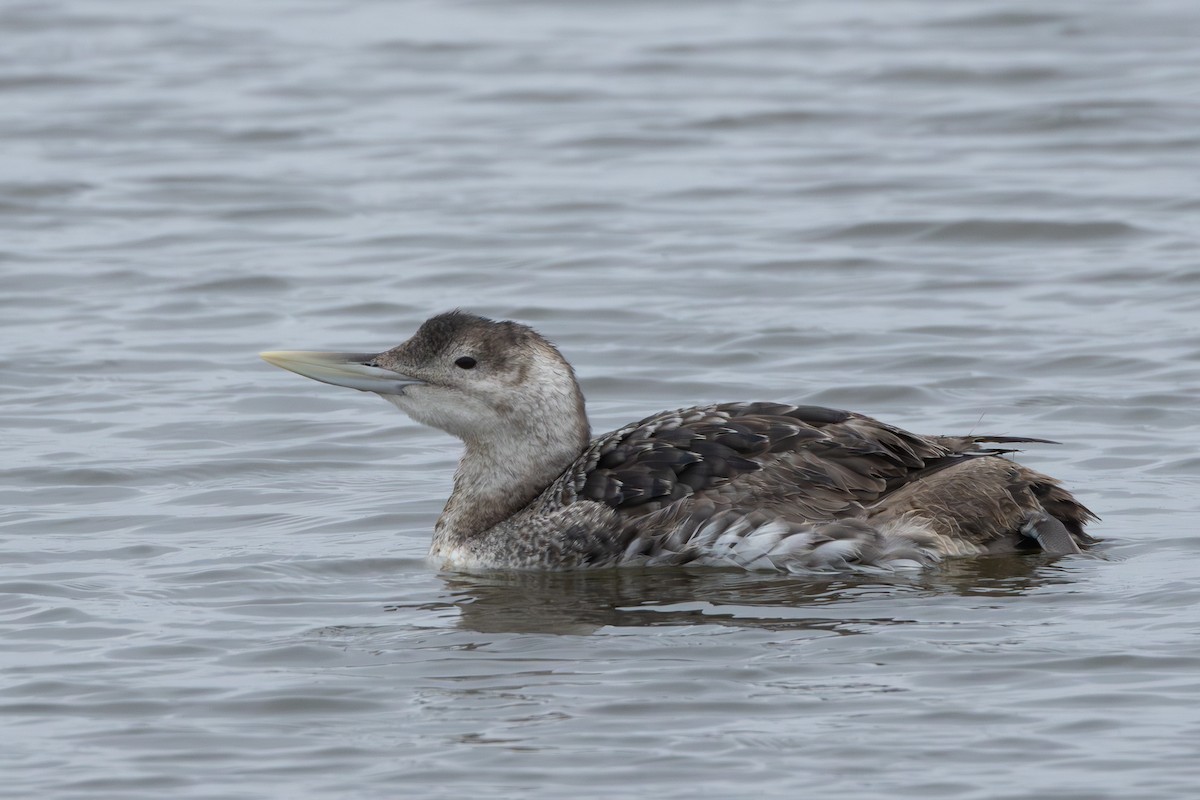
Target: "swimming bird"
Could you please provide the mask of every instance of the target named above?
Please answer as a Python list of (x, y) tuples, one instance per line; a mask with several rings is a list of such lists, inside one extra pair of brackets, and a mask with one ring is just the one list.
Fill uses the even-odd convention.
[(1012, 448), (986, 447), (1048, 440), (997, 436), (920, 436), (852, 411), (770, 402), (721, 403), (661, 412), (592, 440), (582, 393), (572, 367), (551, 342), (526, 325), (454, 311), (429, 318), (406, 342), (380, 353), (264, 352), (260, 357), (272, 364), (322, 382), (378, 394), (415, 420), (458, 437), (465, 445), (450, 496), (434, 528), (429, 559), (447, 569), (571, 569), (625, 565), (719, 565), (798, 572), (867, 569), (929, 564), (945, 556), (1035, 550), (1065, 555), (1093, 542), (1083, 526), (1096, 517), (1053, 479), (1005, 458)]

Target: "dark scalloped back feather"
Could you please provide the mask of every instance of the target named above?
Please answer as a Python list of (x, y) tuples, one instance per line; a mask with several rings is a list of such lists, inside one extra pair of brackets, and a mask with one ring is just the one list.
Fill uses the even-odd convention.
[(870, 503), (922, 473), (958, 459), (976, 446), (964, 438), (961, 449), (931, 438), (920, 437), (867, 417), (830, 408), (769, 403), (732, 403), (659, 413), (593, 441), (576, 465), (561, 479), (557, 495), (564, 504), (583, 499), (602, 503), (625, 515), (636, 516), (654, 511), (682, 498), (716, 494), (736, 480), (743, 487), (752, 475), (756, 492), (766, 500), (789, 501), (822, 517), (838, 516), (856, 505)]

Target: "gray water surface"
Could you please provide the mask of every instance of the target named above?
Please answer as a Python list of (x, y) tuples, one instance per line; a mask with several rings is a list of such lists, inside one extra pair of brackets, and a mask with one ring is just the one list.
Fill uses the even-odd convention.
[[(73, 1), (0, 4), (0, 562), (0, 795), (17, 798), (1116, 798), (1193, 799), (1200, 784), (1200, 80), (1200, 11), (1193, 2), (703, 3)], [(368, 395), (318, 385), (264, 365), (262, 349), (377, 350), (399, 343), (428, 315), (454, 307), (533, 324), (558, 343), (579, 372), (597, 433), (664, 408), (739, 398), (849, 407), (920, 432), (1024, 435), (1060, 440), (1016, 457), (1061, 479), (1102, 516), (1103, 546), (1088, 556), (958, 559), (918, 574), (810, 578), (711, 571), (612, 571), (583, 575), (440, 574), (423, 562), (433, 523), (448, 491), (458, 446)]]

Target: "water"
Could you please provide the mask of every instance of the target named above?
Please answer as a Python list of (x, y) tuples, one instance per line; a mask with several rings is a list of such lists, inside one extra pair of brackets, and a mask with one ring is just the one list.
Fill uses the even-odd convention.
[[(1196, 91), (1200, 14), (1192, 2), (862, 3), (220, 2), (75, 2), (0, 6), (0, 429), (1, 795), (22, 798), (664, 797), (1193, 798), (1200, 781), (1200, 533), (1197, 391), (1200, 386), (1200, 111)], [(577, 365), (597, 432), (664, 408), (728, 399), (801, 401), (856, 409), (921, 432), (981, 432), (1061, 439), (1019, 458), (1062, 479), (1105, 519), (1093, 529), (1107, 544), (1090, 557), (956, 560), (919, 575), (821, 580), (712, 571), (473, 576), (436, 573), (422, 559), (457, 456), (451, 439), (414, 425), (378, 399), (305, 381), (257, 361), (259, 349), (369, 350), (399, 343), (428, 315), (454, 307), (535, 324)]]

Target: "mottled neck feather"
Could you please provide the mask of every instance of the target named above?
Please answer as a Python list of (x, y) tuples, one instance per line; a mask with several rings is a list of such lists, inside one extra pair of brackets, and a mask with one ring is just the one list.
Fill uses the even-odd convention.
[(536, 498), (579, 457), (587, 440), (586, 430), (584, 436), (550, 446), (546, 443), (538, 443), (535, 447), (498, 451), (494, 448), (468, 445), (456, 471), (453, 491), (435, 527), (435, 539), (449, 542), (480, 535), (524, 508)]

